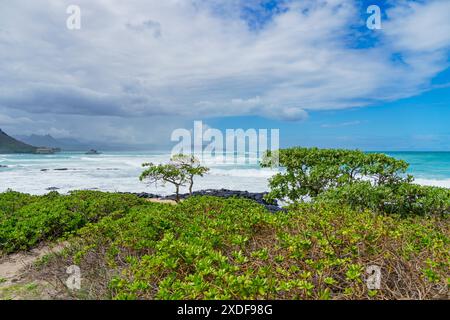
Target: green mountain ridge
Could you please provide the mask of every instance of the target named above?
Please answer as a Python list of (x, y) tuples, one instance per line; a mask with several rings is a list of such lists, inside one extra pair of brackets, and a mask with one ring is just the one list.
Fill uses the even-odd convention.
[(24, 153), (35, 153), (37, 149), (38, 148), (15, 139), (6, 134), (5, 132), (0, 129), (0, 154)]

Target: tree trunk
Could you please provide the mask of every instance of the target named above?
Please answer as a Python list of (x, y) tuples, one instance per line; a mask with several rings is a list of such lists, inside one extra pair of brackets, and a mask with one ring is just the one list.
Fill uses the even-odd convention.
[(190, 196), (192, 196), (193, 186), (193, 182), (194, 184), (193, 179), (193, 177), (191, 177), (190, 180), (189, 192)]
[(179, 191), (179, 185), (176, 185), (176, 202), (179, 203), (180, 202)]

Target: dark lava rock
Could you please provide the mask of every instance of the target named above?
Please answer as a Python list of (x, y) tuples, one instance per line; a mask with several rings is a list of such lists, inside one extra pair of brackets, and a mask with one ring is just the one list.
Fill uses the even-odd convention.
[(53, 170), (57, 171), (66, 171), (69, 169), (67, 168), (58, 168)]
[[(206, 189), (208, 190), (193, 191), (192, 196), (212, 196), (224, 198), (229, 198), (233, 197), (250, 199), (266, 207), (268, 211), (274, 212), (285, 211), (281, 208), (275, 203), (270, 203), (265, 200), (264, 197), (267, 193), (253, 193), (246, 191), (240, 191), (224, 189)], [(163, 196), (155, 194), (142, 192), (143, 193), (132, 193), (126, 192), (123, 194), (133, 194), (140, 198), (147, 199), (155, 199), (157, 198), (165, 200), (176, 200), (176, 195), (174, 194), (166, 196)], [(184, 194), (180, 194), (180, 199), (186, 199), (190, 197), (188, 193)]]
[(140, 198), (147, 199), (163, 198), (161, 197), (163, 196), (159, 195), (150, 193), (141, 192), (143, 193), (132, 193), (135, 195)]
[[(264, 206), (271, 212), (275, 212), (282, 211), (282, 208), (278, 207), (276, 203), (270, 203), (265, 200), (264, 197), (267, 193), (253, 193), (246, 191), (240, 191), (224, 189), (218, 189), (220, 190), (212, 189), (208, 189), (206, 190), (202, 190), (193, 192), (192, 196), (212, 196), (224, 198), (229, 198), (233, 197), (250, 199)], [(177, 199), (175, 195), (171, 195), (162, 198), (168, 200), (173, 200)], [(181, 194), (179, 199), (185, 199), (189, 197), (189, 194)]]
[(39, 171), (44, 172), (45, 172), (49, 170), (50, 169), (42, 169)]
[(0, 165), (0, 168), (8, 168), (8, 166), (6, 165)]
[(61, 188), (54, 187), (50, 187), (45, 190), (51, 191), (55, 191), (60, 189)]

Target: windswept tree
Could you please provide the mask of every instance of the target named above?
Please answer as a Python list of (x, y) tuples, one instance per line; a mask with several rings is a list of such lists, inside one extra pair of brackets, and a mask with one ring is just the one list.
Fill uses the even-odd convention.
[[(295, 202), (310, 198), (314, 198), (328, 190), (369, 179), (374, 186), (386, 186), (390, 187), (397, 186), (402, 183), (409, 183), (413, 177), (406, 175), (408, 164), (404, 161), (395, 159), (383, 154), (369, 154), (356, 150), (305, 148), (295, 147), (297, 148), (282, 149), (278, 151), (279, 165), (284, 169), (269, 180), (270, 192), (267, 197), (268, 200), (285, 199)], [(268, 152), (261, 164), (262, 167), (272, 167), (271, 152)]]
[(162, 164), (156, 165), (152, 163), (145, 163), (141, 165), (146, 168), (141, 174), (139, 179), (142, 181), (146, 181), (149, 183), (162, 183), (163, 186), (167, 183), (171, 183), (175, 186), (176, 202), (180, 201), (179, 195), (180, 187), (185, 185), (187, 178), (183, 171), (179, 169), (179, 168), (172, 164)]
[(187, 185), (189, 186), (189, 192), (191, 195), (195, 176), (203, 176), (209, 169), (201, 165), (199, 160), (193, 156), (180, 154), (172, 157), (169, 163), (156, 165), (152, 163), (144, 163), (142, 166), (146, 169), (141, 173), (140, 178), (141, 181), (147, 181), (150, 183), (161, 183), (164, 185), (168, 183), (175, 185), (176, 202), (180, 202), (180, 188)]
[(187, 176), (189, 185), (189, 194), (192, 195), (194, 181), (194, 177), (197, 176), (203, 177), (209, 170), (209, 168), (202, 166), (199, 160), (195, 156), (191, 155), (178, 154), (172, 157), (171, 161), (179, 168), (184, 171)]

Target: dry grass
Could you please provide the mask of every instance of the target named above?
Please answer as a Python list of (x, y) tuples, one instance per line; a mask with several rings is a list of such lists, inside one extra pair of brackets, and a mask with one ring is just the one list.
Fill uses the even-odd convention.
[[(335, 299), (450, 299), (448, 290), (450, 247), (448, 218), (426, 217), (405, 218), (374, 215), (369, 212), (357, 212), (344, 208), (305, 206), (291, 209), (288, 213), (270, 214), (261, 207), (250, 201), (237, 199), (193, 198), (175, 206), (161, 203), (153, 203), (140, 207), (119, 219), (106, 218), (84, 228), (72, 239), (67, 249), (45, 258), (28, 273), (27, 282), (45, 283), (53, 299)], [(72, 292), (65, 287), (66, 268), (74, 263), (82, 269), (82, 291)], [(367, 289), (365, 267), (376, 264), (382, 269), (381, 290), (371, 291)]]

